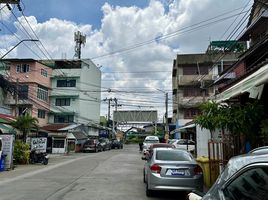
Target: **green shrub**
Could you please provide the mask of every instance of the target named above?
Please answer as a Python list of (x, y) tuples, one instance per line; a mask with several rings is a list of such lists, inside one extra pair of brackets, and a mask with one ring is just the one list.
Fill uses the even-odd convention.
[(15, 140), (14, 151), (14, 157), (16, 164), (27, 164), (29, 162), (30, 148), (29, 144), (27, 144), (21, 141), (17, 140), (16, 142)]

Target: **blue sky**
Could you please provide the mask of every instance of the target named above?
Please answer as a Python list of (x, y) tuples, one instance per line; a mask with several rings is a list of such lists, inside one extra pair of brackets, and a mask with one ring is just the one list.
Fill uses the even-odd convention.
[(101, 20), (103, 16), (101, 9), (105, 2), (110, 2), (108, 3), (112, 5), (125, 7), (136, 6), (142, 8), (148, 5), (148, 0), (99, 0), (45, 0), (22, 0), (25, 6), (24, 11), (26, 15), (33, 15), (41, 22), (47, 21), (51, 18), (56, 18), (64, 20), (68, 20), (76, 22), (76, 23), (89, 24), (93, 25), (93, 28), (100, 28), (101, 24)]

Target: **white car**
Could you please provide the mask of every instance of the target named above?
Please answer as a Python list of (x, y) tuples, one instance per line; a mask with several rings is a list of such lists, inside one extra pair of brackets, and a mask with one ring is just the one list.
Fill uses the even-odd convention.
[(188, 151), (192, 153), (195, 151), (195, 142), (191, 140), (185, 139), (178, 139), (176, 140), (172, 143), (175, 147), (179, 149), (183, 149)]
[(159, 138), (156, 136), (148, 136), (144, 139), (143, 146), (143, 155), (145, 155), (148, 150), (150, 146), (151, 145), (157, 143), (159, 143)]

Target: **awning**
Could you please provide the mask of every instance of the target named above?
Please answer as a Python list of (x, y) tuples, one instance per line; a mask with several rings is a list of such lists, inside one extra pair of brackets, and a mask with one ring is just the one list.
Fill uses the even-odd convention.
[(185, 131), (187, 129), (193, 128), (196, 127), (196, 124), (187, 124), (189, 125), (185, 125), (179, 128), (177, 128), (170, 132), (170, 134), (176, 134), (174, 133)]
[(58, 129), (60, 131), (66, 131), (71, 130), (80, 126), (82, 124), (72, 124), (70, 125), (69, 125), (65, 127)]
[(67, 136), (68, 139), (72, 139), (75, 140), (76, 139), (74, 135), (72, 133), (68, 133)]
[(0, 122), (0, 129), (2, 133), (16, 133), (16, 132), (15, 128), (11, 126), (6, 124), (1, 124)]
[(179, 128), (178, 130), (184, 130), (189, 128), (193, 128), (197, 125), (195, 124), (190, 124)]
[[(233, 97), (237, 96), (246, 92), (249, 92), (251, 97), (254, 96), (259, 99), (262, 91), (263, 85), (264, 84), (268, 82), (268, 64), (266, 64), (258, 70), (244, 79), (239, 82), (230, 88), (217, 95), (211, 98), (217, 102), (221, 102), (229, 99)], [(256, 93), (257, 91), (257, 95)]]

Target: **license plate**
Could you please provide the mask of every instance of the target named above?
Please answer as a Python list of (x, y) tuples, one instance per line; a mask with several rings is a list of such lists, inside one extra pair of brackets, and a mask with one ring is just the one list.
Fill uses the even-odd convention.
[(173, 169), (169, 169), (166, 174), (167, 175), (181, 176), (185, 176), (185, 170)]

